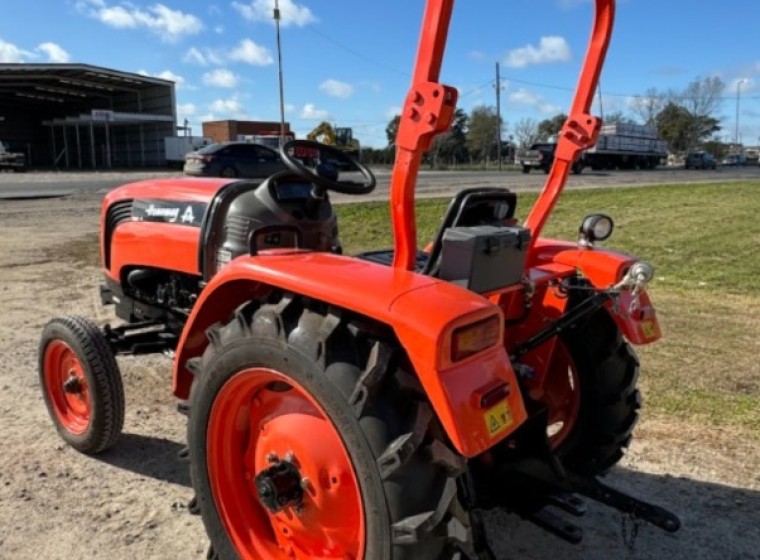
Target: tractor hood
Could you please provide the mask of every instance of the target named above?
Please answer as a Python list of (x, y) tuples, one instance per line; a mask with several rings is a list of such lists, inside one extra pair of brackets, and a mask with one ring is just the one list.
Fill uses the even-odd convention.
[(201, 231), (207, 211), (219, 193), (239, 180), (207, 178), (187, 178), (179, 177), (142, 181), (122, 186), (108, 193), (103, 200), (101, 216), (101, 256), (106, 273), (118, 280), (121, 275), (121, 269), (126, 266), (165, 268), (194, 275), (199, 274), (199, 251)]
[(175, 178), (146, 180), (125, 185), (110, 192), (104, 198), (102, 210), (106, 212), (109, 207), (117, 202), (128, 200), (162, 201), (161, 206), (165, 206), (169, 202), (176, 202), (178, 206), (188, 203), (198, 203), (209, 204), (219, 190), (236, 180), (212, 178), (195, 178), (177, 177)]

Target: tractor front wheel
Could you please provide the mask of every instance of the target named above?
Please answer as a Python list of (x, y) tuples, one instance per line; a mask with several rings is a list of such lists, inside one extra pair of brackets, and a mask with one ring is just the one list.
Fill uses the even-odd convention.
[(624, 341), (618, 328), (606, 311), (599, 311), (580, 324), (564, 333), (558, 341), (543, 387), (543, 400), (549, 408), (549, 440), (566, 467), (581, 474), (602, 475), (619, 461), (630, 444), (633, 430), (638, 420), (641, 397), (636, 385), (639, 372), (639, 362), (630, 345)]
[(75, 316), (54, 318), (44, 328), (39, 349), (39, 377), (44, 399), (51, 417), (59, 434), (71, 446), (84, 454), (97, 454), (111, 447), (117, 441), (123, 428), (125, 401), (121, 375), (114, 356), (105, 338), (96, 325), (86, 318)]
[(401, 352), (390, 342), (380, 339), (377, 325), (365, 332), (366, 320), (356, 322), (322, 304), (306, 304), (300, 297), (284, 296), (276, 302), (246, 304), (237, 310), (229, 323), (208, 330), (209, 343), (192, 390), (188, 436), (192, 481), (215, 558), (226, 559), (288, 560), (327, 559), (377, 560), (448, 559), (459, 558), (460, 550), (471, 548), (470, 520), (458, 497), (458, 481), (466, 463), (443, 442), (440, 428), (428, 404), (401, 368)]

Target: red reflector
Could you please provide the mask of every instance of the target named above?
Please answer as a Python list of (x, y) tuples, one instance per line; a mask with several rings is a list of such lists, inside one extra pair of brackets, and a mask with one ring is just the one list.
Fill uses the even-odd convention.
[(456, 362), (466, 358), (490, 347), (499, 342), (499, 336), (501, 334), (499, 316), (493, 316), (472, 324), (457, 328), (452, 335), (451, 354), (451, 358), (452, 362)]

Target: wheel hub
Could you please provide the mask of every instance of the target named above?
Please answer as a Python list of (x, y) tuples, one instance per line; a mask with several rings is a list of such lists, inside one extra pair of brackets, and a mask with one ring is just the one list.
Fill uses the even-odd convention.
[(272, 466), (258, 474), (254, 480), (259, 501), (266, 509), (275, 514), (291, 505), (297, 508), (302, 508), (304, 493), (301, 474), (293, 462), (286, 460), (281, 461), (275, 457)]
[(64, 381), (63, 386), (64, 391), (68, 394), (77, 395), (81, 394), (83, 390), (83, 385), (81, 379), (73, 372), (71, 372), (68, 378)]

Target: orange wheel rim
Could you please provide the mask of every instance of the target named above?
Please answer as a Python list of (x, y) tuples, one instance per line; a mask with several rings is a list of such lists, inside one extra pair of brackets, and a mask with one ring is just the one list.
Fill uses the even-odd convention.
[[(365, 522), (358, 480), (341, 436), (328, 416), (310, 393), (290, 378), (272, 369), (252, 368), (237, 373), (220, 389), (212, 406), (207, 434), (207, 464), (212, 493), (221, 520), (234, 547), (242, 560), (291, 560), (322, 559), (361, 560), (364, 554), (365, 540)], [(275, 513), (263, 505), (254, 480), (280, 461), (286, 461), (297, 471), (303, 494), (300, 504), (290, 503)]]
[(548, 426), (550, 443), (554, 449), (566, 441), (578, 418), (581, 399), (578, 374), (575, 364), (564, 343), (558, 342), (555, 347), (542, 389), (543, 396), (542, 401), (547, 405), (549, 413)]
[(61, 340), (54, 340), (48, 344), (45, 350), (43, 361), (43, 373), (46, 392), (54, 414), (60, 424), (69, 432), (75, 435), (81, 435), (86, 432), (90, 424), (92, 416), (92, 401), (89, 385), (82, 365), (75, 352), (68, 344)]

